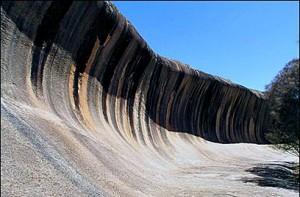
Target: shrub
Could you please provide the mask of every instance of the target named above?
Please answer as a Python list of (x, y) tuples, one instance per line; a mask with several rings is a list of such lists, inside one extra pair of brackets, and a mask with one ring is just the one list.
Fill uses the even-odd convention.
[(300, 87), (299, 82), (299, 59), (296, 59), (289, 62), (279, 73), (270, 84), (266, 86), (266, 93), (268, 100), (269, 115), (270, 119), (266, 136), (269, 141), (274, 144), (278, 148), (282, 149), (295, 154), (299, 156), (299, 137), (300, 133), (299, 122), (300, 117), (299, 116), (300, 111), (299, 92)]

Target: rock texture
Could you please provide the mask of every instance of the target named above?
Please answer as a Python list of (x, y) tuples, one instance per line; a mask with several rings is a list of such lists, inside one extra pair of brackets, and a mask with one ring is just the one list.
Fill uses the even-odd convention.
[[(250, 144), (227, 144), (242, 142), (246, 143), (265, 144), (264, 132), (267, 119), (266, 114), (266, 102), (262, 93), (241, 86), (217, 77), (190, 68), (185, 64), (159, 56), (152, 51), (126, 18), (122, 16), (110, 2), (73, 2), (69, 1), (41, 2), (7, 2), (1, 4), (1, 165), (2, 187), (1, 194), (8, 196), (37, 194), (94, 196), (191, 195), (235, 194), (247, 196), (254, 185), (244, 185), (245, 191), (238, 189), (244, 184), (235, 177), (246, 173), (245, 169), (258, 162), (270, 162), (285, 158), (294, 158), (275, 151), (267, 147)], [(253, 194), (258, 195), (265, 192), (292, 195), (296, 193), (274, 188), (262, 188)], [(230, 181), (229, 187), (223, 185), (224, 180)], [(220, 177), (212, 182), (213, 177)]]

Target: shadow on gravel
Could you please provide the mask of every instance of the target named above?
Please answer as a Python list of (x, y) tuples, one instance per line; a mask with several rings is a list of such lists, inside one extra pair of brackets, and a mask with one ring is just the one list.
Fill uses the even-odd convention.
[(250, 178), (248, 177), (242, 178), (243, 183), (255, 183), (260, 186), (265, 187), (274, 187), (299, 191), (299, 176), (298, 176), (294, 173), (296, 168), (297, 164), (292, 162), (284, 162), (286, 163), (278, 164), (259, 164), (259, 165), (252, 168), (246, 170), (246, 171), (251, 173), (257, 176), (257, 177)]

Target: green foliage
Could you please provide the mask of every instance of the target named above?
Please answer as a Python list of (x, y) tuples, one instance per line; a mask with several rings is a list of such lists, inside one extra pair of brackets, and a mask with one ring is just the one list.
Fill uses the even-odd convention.
[(300, 108), (299, 95), (300, 91), (299, 78), (299, 59), (291, 61), (284, 67), (270, 84), (266, 86), (266, 92), (268, 99), (270, 118), (268, 129), (266, 137), (271, 143), (275, 144), (276, 147), (299, 155), (299, 143), (300, 129), (299, 125), (300, 115)]

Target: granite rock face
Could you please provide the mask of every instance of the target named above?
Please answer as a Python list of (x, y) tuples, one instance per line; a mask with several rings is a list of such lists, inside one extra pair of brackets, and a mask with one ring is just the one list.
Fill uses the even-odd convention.
[[(145, 141), (155, 129), (155, 125), (176, 132), (183, 132), (199, 136), (209, 141), (225, 143), (243, 142), (264, 143), (265, 104), (262, 94), (205, 73), (190, 68), (185, 64), (159, 56), (150, 49), (134, 28), (110, 3), (56, 2), (39, 3), (27, 2), (20, 5), (11, 3), (4, 3), (3, 8), (7, 16), (11, 18), (17, 28), (29, 38), (32, 43), (25, 50), (31, 53), (22, 68), (29, 71), (28, 76), (31, 90), (36, 97), (50, 107), (62, 118), (72, 117), (84, 124), (95, 127), (94, 122), (99, 120), (99, 114), (104, 117), (105, 121), (118, 130), (120, 135), (126, 138), (125, 134), (137, 141)], [(3, 65), (8, 70), (12, 67), (9, 62)], [(163, 131), (157, 131), (163, 139), (166, 138)], [(25, 81), (20, 81), (24, 87)]]
[[(209, 157), (211, 162), (217, 153), (220, 157), (237, 154), (241, 157), (248, 152), (233, 153), (233, 145), (222, 145), (229, 143), (249, 143), (262, 144), (267, 143), (264, 134), (266, 120), (266, 102), (262, 93), (244, 87), (225, 80), (190, 68), (183, 63), (162, 57), (152, 51), (126, 18), (109, 2), (69, 2), (65, 1), (45, 2), (12, 2), (6, 1), (1, 4), (1, 110), (2, 114), (1, 145), (1, 159), (5, 167), (1, 168), (4, 190), (2, 194), (11, 195), (13, 180), (17, 178), (25, 182), (17, 182), (18, 189), (12, 189), (18, 194), (27, 195), (44, 192), (49, 195), (113, 195), (153, 195), (174, 194), (183, 195), (186, 189), (190, 195), (208, 191), (194, 184), (181, 188), (175, 187), (177, 180), (168, 180), (170, 170), (179, 165), (177, 159), (182, 155), (199, 160)], [(278, 158), (276, 154), (267, 148), (270, 159)], [(183, 177), (180, 184), (184, 186), (191, 177)], [(266, 149), (256, 145), (247, 144), (255, 149)], [(215, 153), (209, 156), (210, 152), (214, 152), (211, 144), (222, 149), (216, 148)], [(217, 180), (214, 186), (220, 189), (220, 184)], [(156, 176), (157, 172), (161, 173), (160, 178)], [(31, 173), (34, 178), (27, 177)], [(190, 159), (183, 159), (184, 163)], [(28, 156), (28, 161), (23, 157)], [(229, 162), (231, 157), (226, 157)], [(49, 188), (50, 183), (54, 188)]]

